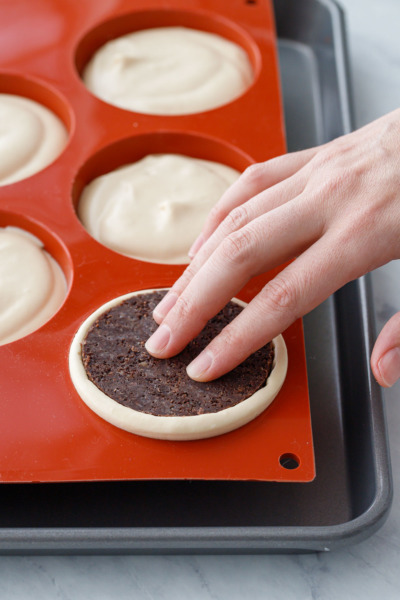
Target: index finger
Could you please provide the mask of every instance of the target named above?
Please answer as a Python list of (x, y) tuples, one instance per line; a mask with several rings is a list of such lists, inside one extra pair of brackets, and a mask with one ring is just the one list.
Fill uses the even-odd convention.
[(199, 381), (210, 381), (223, 375), (234, 368), (249, 356), (284, 331), (298, 318), (309, 312), (350, 279), (353, 274), (342, 268), (343, 258), (340, 254), (335, 255), (333, 244), (322, 237), (305, 252), (265, 286), (261, 291), (232, 322), (222, 330), (187, 368), (188, 375), (193, 379)]
[(243, 286), (252, 276), (267, 271), (300, 253), (318, 238), (321, 232), (322, 220), (310, 217), (314, 207), (300, 198), (254, 220), (237, 232), (225, 238), (212, 255), (194, 276), (151, 338), (146, 343), (147, 351), (158, 358), (167, 358), (180, 352), (201, 330), (209, 319), (217, 313)]

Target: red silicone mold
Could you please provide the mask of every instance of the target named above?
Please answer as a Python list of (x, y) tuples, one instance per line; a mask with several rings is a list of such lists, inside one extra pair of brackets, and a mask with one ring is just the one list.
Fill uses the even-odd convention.
[[(46, 169), (25, 180), (0, 188), (0, 226), (15, 225), (36, 234), (65, 271), (69, 293), (61, 308), (44, 326), (24, 338), (0, 347), (0, 377), (2, 384), (0, 433), (0, 480), (7, 482), (38, 482), (134, 479), (245, 479), (287, 481), (311, 481), (315, 474), (302, 325), (298, 320), (284, 334), (290, 358), (286, 382), (275, 401), (262, 415), (244, 427), (221, 437), (192, 442), (167, 442), (135, 436), (106, 423), (86, 407), (71, 384), (68, 367), (68, 353), (73, 336), (84, 319), (106, 301), (130, 291), (171, 286), (185, 267), (142, 262), (118, 254), (94, 241), (79, 222), (75, 210), (82, 188), (93, 178), (150, 153), (175, 152), (222, 162), (238, 169), (283, 153), (285, 148), (272, 11), (268, 0), (198, 0), (189, 4), (186, 0), (85, 0), (81, 2), (36, 0), (18, 0), (0, 5), (0, 92), (30, 97), (51, 109), (63, 120), (69, 132), (69, 142), (63, 153)], [(243, 95), (225, 106), (199, 114), (180, 116), (154, 116), (135, 113), (111, 106), (93, 96), (82, 83), (80, 73), (95, 50), (108, 40), (134, 30), (168, 25), (180, 25), (214, 32), (242, 45), (249, 55), (255, 74), (255, 81)], [(237, 296), (248, 302), (278, 270), (253, 278)]]

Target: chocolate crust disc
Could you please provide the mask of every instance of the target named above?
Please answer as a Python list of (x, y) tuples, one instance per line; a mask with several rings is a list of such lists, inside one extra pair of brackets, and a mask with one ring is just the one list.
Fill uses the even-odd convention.
[(287, 350), (282, 336), (278, 336), (231, 372), (215, 381), (207, 383), (194, 382), (186, 375), (186, 367), (221, 329), (240, 312), (245, 304), (234, 298), (178, 356), (165, 360), (155, 359), (148, 354), (143, 345), (157, 326), (152, 317), (152, 310), (167, 291), (163, 290), (143, 290), (115, 298), (97, 309), (82, 323), (72, 342), (69, 355), (69, 364), (71, 379), (80, 397), (89, 408), (106, 421), (133, 434), (168, 440), (195, 440), (221, 435), (244, 425), (259, 415), (274, 400), (285, 380), (287, 369)]
[(144, 344), (157, 327), (152, 317), (152, 311), (167, 292), (158, 291), (131, 297), (100, 316), (90, 328), (82, 346), (82, 359), (88, 378), (103, 392), (117, 402), (132, 409), (157, 416), (184, 416), (214, 413), (235, 405), (250, 396), (264, 385), (272, 368), (274, 352), (271, 342), (260, 349), (231, 372), (212, 382), (200, 383), (188, 378), (186, 367), (228, 323), (244, 309), (236, 303), (229, 302), (224, 309), (209, 321), (201, 333), (177, 356), (164, 360), (153, 358), (146, 350)]

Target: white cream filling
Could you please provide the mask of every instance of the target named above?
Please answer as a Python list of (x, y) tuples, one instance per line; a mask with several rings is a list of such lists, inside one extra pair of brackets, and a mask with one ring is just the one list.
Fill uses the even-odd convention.
[[(100, 315), (128, 298), (138, 294), (148, 293), (156, 290), (142, 290), (113, 299), (102, 306), (86, 319), (80, 327), (74, 338), (70, 349), (69, 360), (70, 374), (74, 385), (78, 393), (87, 406), (106, 421), (126, 431), (146, 437), (177, 441), (203, 439), (226, 433), (244, 425), (256, 417), (268, 407), (277, 395), (282, 386), (286, 376), (288, 360), (286, 346), (282, 336), (278, 336), (273, 339), (275, 354), (273, 368), (264, 387), (260, 389), (247, 399), (233, 406), (215, 413), (179, 417), (169, 416), (157, 416), (133, 410), (118, 403), (105, 394), (89, 380), (82, 362), (82, 344), (90, 328)], [(243, 302), (233, 299), (238, 304), (245, 306)]]
[(182, 27), (163, 27), (138, 31), (115, 39), (107, 43), (97, 51), (87, 65), (83, 73), (83, 81), (93, 94), (109, 103), (135, 112), (162, 115), (181, 115), (205, 111), (226, 104), (241, 95), (253, 82), (254, 74), (247, 54), (240, 46), (218, 35), (198, 30)]
[(38, 103), (24, 97), (7, 94), (0, 94), (0, 185), (6, 185), (26, 178), (42, 170), (57, 158), (66, 145), (68, 136), (66, 129), (61, 121), (49, 110)]
[(54, 259), (43, 249), (43, 244), (34, 236), (18, 228), (7, 227), (0, 230), (0, 345), (11, 342), (33, 332), (47, 321), (60, 307), (66, 295), (66, 283), (64, 275), (61, 269)]
[(175, 154), (147, 155), (141, 160), (94, 179), (83, 191), (78, 208), (78, 215), (88, 232), (102, 244), (122, 254), (135, 258), (152, 262), (172, 264), (189, 263), (188, 254), (190, 247), (200, 232), (208, 213), (228, 187), (239, 177), (240, 173), (232, 168), (222, 164)]

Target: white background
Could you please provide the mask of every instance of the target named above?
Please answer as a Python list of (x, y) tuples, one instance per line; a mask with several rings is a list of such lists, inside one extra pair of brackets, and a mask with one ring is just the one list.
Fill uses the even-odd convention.
[[(95, 557), (0, 557), (0, 600), (23, 599), (101, 600), (110, 598), (146, 600), (243, 599), (293, 600), (374, 599), (396, 600), (400, 598), (400, 408), (398, 401), (400, 388), (399, 384), (385, 393), (394, 480), (394, 503), (387, 522), (376, 534), (366, 541), (337, 552), (308, 555), (254, 556), (147, 556)], [(356, 125), (361, 126), (400, 105), (400, 0), (342, 0), (341, 4), (346, 10), (356, 114)], [(392, 314), (400, 309), (400, 269), (398, 263), (391, 263), (374, 274), (375, 305), (379, 327)]]

